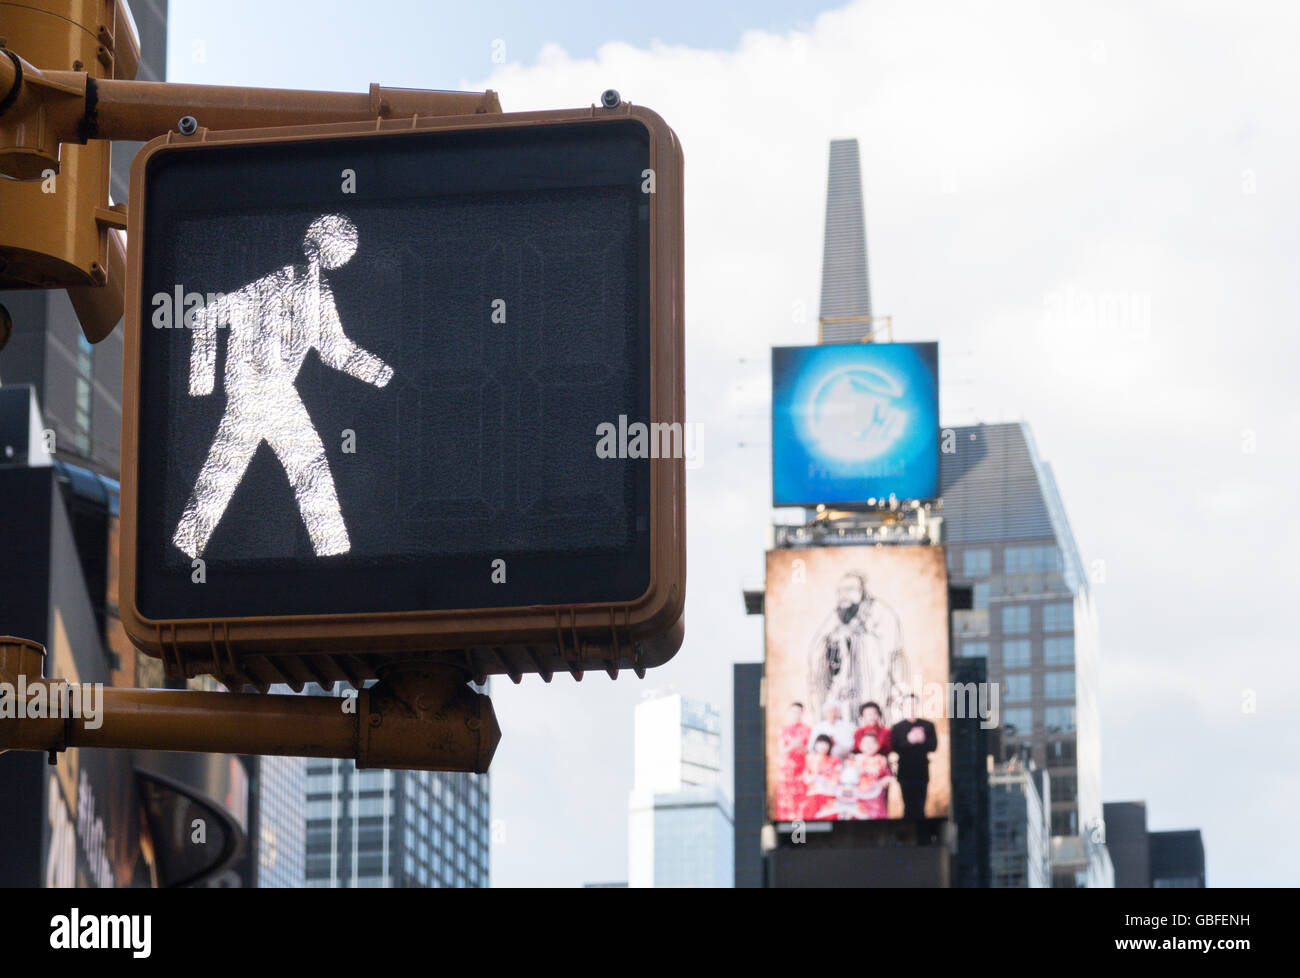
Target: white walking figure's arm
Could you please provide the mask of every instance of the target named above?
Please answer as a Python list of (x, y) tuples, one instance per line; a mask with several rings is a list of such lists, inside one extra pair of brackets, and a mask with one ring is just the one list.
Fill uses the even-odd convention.
[(211, 394), (214, 389), (217, 346), (217, 331), (222, 322), (229, 318), (232, 297), (223, 295), (216, 300), (193, 312), (189, 326), (192, 333), (189, 391), (191, 396), (203, 396)]
[(324, 363), (357, 379), (381, 388), (385, 386), (393, 376), (393, 370), (382, 360), (352, 342), (343, 331), (332, 292), (325, 282), (321, 280), (319, 288), (319, 353)]

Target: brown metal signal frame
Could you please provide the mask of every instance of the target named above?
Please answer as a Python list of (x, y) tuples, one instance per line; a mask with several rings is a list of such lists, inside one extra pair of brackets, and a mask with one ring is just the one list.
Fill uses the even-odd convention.
[(602, 669), (615, 677), (622, 668), (643, 672), (666, 661), (680, 648), (685, 597), (684, 458), (656, 459), (651, 468), (651, 581), (645, 593), (632, 602), (557, 606), (266, 617), (149, 619), (138, 608), (136, 598), (140, 415), (140, 363), (143, 323), (142, 251), (149, 164), (162, 154), (232, 147), (363, 138), (398, 139), (408, 133), (510, 127), (605, 125), (633, 119), (647, 130), (655, 187), (651, 200), (650, 362), (651, 366), (650, 421), (684, 424), (684, 361), (682, 149), (674, 133), (653, 110), (621, 103), (619, 107), (397, 120), (222, 132), (171, 133), (142, 147), (132, 165), (124, 356), (121, 582), (120, 614), (126, 631), (139, 648), (162, 658), (170, 676), (215, 675), (228, 685), (347, 681), (354, 683), (372, 678), (392, 654), (418, 654), (459, 665), (481, 681), (491, 674), (506, 674), (518, 683), (524, 673), (537, 672), (549, 681), (554, 673), (567, 671), (579, 680), (587, 669)]

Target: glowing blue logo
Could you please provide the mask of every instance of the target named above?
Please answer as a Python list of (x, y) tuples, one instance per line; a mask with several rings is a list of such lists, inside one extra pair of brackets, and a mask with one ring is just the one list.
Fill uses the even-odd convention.
[(844, 368), (823, 381), (812, 397), (807, 420), (811, 436), (826, 455), (843, 460), (863, 460), (877, 457), (890, 450), (907, 428), (908, 414), (896, 404), (904, 391), (900, 382), (885, 371), (869, 368)]
[(773, 349), (773, 493), (775, 505), (805, 505), (864, 502), (873, 498), (928, 499), (938, 496), (937, 344), (863, 344)]

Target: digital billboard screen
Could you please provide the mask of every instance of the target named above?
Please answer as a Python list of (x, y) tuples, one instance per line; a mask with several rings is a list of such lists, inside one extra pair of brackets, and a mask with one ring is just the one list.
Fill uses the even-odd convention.
[(939, 496), (938, 343), (924, 343), (876, 343), (774, 348), (772, 352), (772, 391), (773, 503), (777, 506), (811, 506), (819, 504), (860, 504), (890, 498), (928, 500)]
[(766, 783), (769, 816), (777, 822), (939, 818), (948, 816), (951, 796), (949, 726), (947, 716), (948, 681), (947, 575), (942, 548), (925, 546), (837, 547), (774, 550), (767, 554), (765, 609), (766, 633)]

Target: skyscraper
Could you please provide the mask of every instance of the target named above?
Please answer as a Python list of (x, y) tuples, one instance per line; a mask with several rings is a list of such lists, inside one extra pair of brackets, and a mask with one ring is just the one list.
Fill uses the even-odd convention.
[(1106, 829), (1107, 846), (1112, 858), (1116, 888), (1148, 888), (1151, 884), (1150, 846), (1145, 801), (1131, 802), (1107, 802), (1103, 807)]
[(306, 884), (305, 866), (306, 846), (306, 758), (271, 756), (256, 758), (254, 825), (250, 827), (257, 855), (256, 879), (258, 888), (303, 888)]
[(1115, 868), (1115, 884), (1117, 888), (1202, 888), (1206, 886), (1205, 854), (1200, 829), (1149, 832), (1147, 825), (1147, 810), (1145, 801), (1106, 803), (1104, 807), (1106, 840)]
[(819, 343), (860, 343), (876, 331), (873, 321), (866, 246), (864, 210), (858, 143), (856, 139), (832, 140), (830, 145), (819, 323)]
[(1047, 815), (1050, 808), (1051, 778), (1047, 772), (1015, 757), (1004, 764), (998, 765), (989, 773), (990, 813), (990, 885), (994, 888), (1046, 888), (1052, 885), (1050, 830)]
[(1151, 877), (1151, 887), (1156, 888), (1204, 888), (1206, 884), (1205, 853), (1200, 829), (1150, 832), (1149, 836)]
[[(316, 887), (487, 887), (489, 879), (490, 817), (488, 776), (463, 773), (374, 769), (358, 770), (354, 761), (341, 759), (310, 759), (306, 761), (307, 782), (306, 886)], [(319, 687), (308, 687), (311, 695), (325, 695)]]
[[(996, 734), (987, 721), (964, 707), (950, 710), (952, 806), (952, 820), (957, 834), (957, 847), (953, 857), (952, 886), (962, 888), (987, 888), (991, 883), (990, 827), (991, 809), (988, 759)], [(976, 658), (962, 658), (951, 662), (950, 680), (954, 685), (953, 706), (963, 701), (958, 690), (983, 688), (987, 682), (987, 661)], [(955, 603), (950, 590), (950, 605)], [(1042, 837), (1048, 838), (1045, 826)]]
[[(874, 886), (950, 885), (978, 886), (987, 876), (987, 784), (984, 780), (982, 749), (986, 739), (977, 719), (952, 729), (953, 764), (962, 770), (952, 780), (953, 798), (965, 804), (952, 834), (964, 838), (960, 859), (950, 866), (951, 849), (937, 825), (918, 821), (887, 823), (883, 820), (784, 822), (766, 825), (764, 713), (759, 701), (764, 666), (738, 664), (734, 672), (736, 829), (735, 834), (735, 886), (869, 885)], [(872, 314), (858, 141), (849, 139), (830, 143), (818, 339), (821, 345), (866, 343), (890, 339), (889, 319)], [(929, 505), (885, 516), (863, 498), (863, 505), (839, 507), (819, 516), (804, 506), (802, 520), (789, 513), (773, 527), (775, 548), (878, 543), (902, 544), (937, 543), (938, 521), (928, 523)], [(745, 591), (746, 613), (765, 614), (766, 591)], [(793, 841), (796, 823), (807, 838)], [(978, 683), (973, 668), (963, 681)]]
[(954, 614), (955, 655), (987, 657), (990, 681), (1002, 684), (1003, 759), (1026, 755), (1052, 774), (1051, 829), (1055, 886), (1111, 886), (1113, 878), (1102, 823), (1100, 729), (1097, 701), (1099, 654), (1096, 617), (1091, 588), (1049, 466), (1039, 457), (1027, 424), (1013, 423), (954, 428), (941, 459), (944, 531), (952, 583), (973, 588), (973, 609)]
[(764, 666), (762, 662), (738, 663), (733, 666), (734, 824), (734, 884), (736, 888), (759, 888), (764, 886), (761, 841), (763, 826), (766, 822), (764, 725), (761, 691)]
[(634, 786), (629, 798), (629, 887), (732, 887), (733, 881), (732, 809), (720, 785), (721, 751), (721, 722), (718, 710), (710, 704), (688, 700), (668, 689), (649, 693), (635, 710), (635, 755)]

